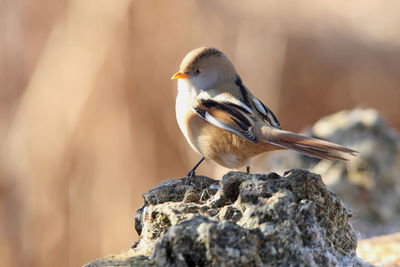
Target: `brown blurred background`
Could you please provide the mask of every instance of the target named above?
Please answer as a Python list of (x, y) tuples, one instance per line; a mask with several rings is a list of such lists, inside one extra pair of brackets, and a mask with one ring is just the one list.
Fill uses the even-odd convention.
[[(128, 249), (137, 238), (133, 225), (133, 214), (142, 203), (141, 194), (166, 178), (183, 176), (199, 158), (188, 146), (175, 121), (174, 105), (177, 83), (168, 79), (178, 68), (181, 60), (190, 49), (205, 45), (214, 46), (225, 52), (235, 64), (246, 85), (276, 113), (285, 129), (297, 131), (327, 114), (355, 107), (373, 107), (380, 111), (392, 126), (400, 130), (400, 2), (394, 0), (382, 1), (294, 1), (288, 2), (266, 1), (179, 1), (39, 0), (0, 0), (0, 257), (3, 266), (79, 266), (97, 257)], [(197, 173), (214, 176), (222, 171), (212, 163), (204, 163)]]

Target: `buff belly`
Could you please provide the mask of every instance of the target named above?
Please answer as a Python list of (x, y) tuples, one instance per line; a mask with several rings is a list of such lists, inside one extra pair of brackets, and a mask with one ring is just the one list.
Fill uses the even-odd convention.
[(207, 159), (211, 159), (223, 166), (229, 168), (238, 168), (248, 166), (250, 160), (256, 155), (269, 150), (265, 146), (252, 143), (226, 130), (220, 128), (209, 123), (205, 120), (192, 112), (186, 117), (186, 121), (188, 137), (188, 142)]

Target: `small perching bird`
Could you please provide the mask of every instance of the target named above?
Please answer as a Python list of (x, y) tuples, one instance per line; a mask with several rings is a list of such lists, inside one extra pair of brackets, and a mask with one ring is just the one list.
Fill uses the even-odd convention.
[(313, 157), (324, 159), (346, 160), (346, 156), (354, 156), (358, 152), (340, 145), (304, 136), (287, 131), (281, 130), (280, 124), (273, 112), (252, 94), (244, 85), (230, 60), (220, 51), (211, 47), (201, 47), (189, 52), (182, 61), (179, 71), (170, 79), (178, 79), (178, 93), (176, 101), (176, 115), (179, 127), (192, 148), (203, 156), (188, 174), (189, 178), (193, 176), (196, 169), (204, 159), (210, 159), (225, 167), (232, 168), (238, 168), (246, 166), (249, 173), (249, 163), (254, 156), (264, 152), (286, 148), (295, 150)]

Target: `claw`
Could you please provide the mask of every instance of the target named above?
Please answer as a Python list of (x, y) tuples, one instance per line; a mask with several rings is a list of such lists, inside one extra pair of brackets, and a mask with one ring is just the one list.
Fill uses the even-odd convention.
[(188, 178), (187, 183), (187, 184), (191, 185), (189, 184), (192, 184), (193, 177), (195, 176), (195, 173), (192, 169), (187, 175)]
[(195, 171), (198, 166), (202, 163), (205, 158), (203, 157), (202, 157), (199, 162), (197, 162), (195, 166), (191, 169), (187, 175), (189, 184), (192, 184), (192, 180), (195, 175)]
[(189, 179), (191, 179), (195, 176), (195, 172), (194, 171), (190, 171), (187, 175)]

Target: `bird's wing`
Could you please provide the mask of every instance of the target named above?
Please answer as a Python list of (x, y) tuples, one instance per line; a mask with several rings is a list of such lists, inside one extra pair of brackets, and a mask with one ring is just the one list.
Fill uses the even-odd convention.
[(258, 137), (253, 133), (254, 122), (251, 117), (251, 115), (254, 115), (249, 108), (245, 109), (242, 105), (228, 101), (219, 101), (211, 99), (198, 99), (198, 100), (195, 106), (193, 106), (193, 110), (196, 114), (204, 119), (210, 123), (216, 126), (231, 132), (253, 143), (258, 143)]
[(271, 126), (277, 128), (281, 129), (281, 128), (280, 124), (273, 112), (267, 107), (259, 100), (257, 98), (253, 97), (251, 100), (253, 104), (256, 109), (260, 114), (263, 117), (264, 121), (268, 122)]
[(235, 81), (235, 83), (238, 87), (240, 92), (240, 94), (243, 99), (244, 104), (245, 104), (249, 107), (254, 106), (258, 113), (260, 114), (264, 121), (268, 123), (273, 127), (281, 129), (280, 124), (273, 112), (267, 107), (250, 92), (244, 85), (240, 77), (238, 76)]

